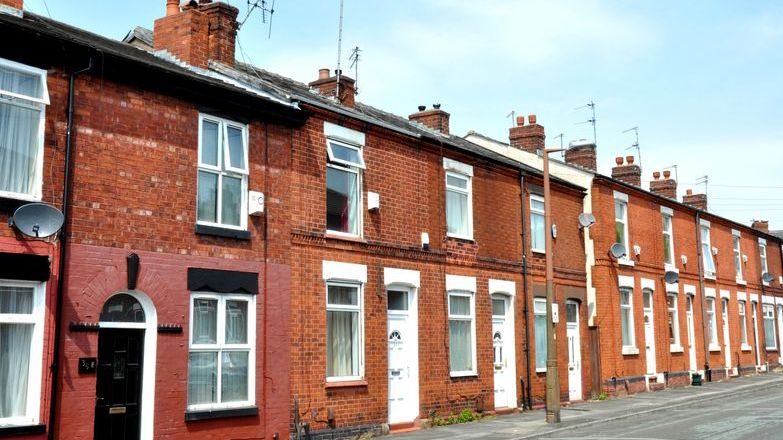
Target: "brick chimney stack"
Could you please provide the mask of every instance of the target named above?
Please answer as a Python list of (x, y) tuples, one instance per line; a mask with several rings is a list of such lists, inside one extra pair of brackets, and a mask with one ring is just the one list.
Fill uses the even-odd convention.
[(0, 0), (0, 10), (10, 8), (14, 10), (21, 11), (23, 8), (23, 0)]
[(156, 20), (154, 24), (154, 50), (165, 50), (184, 62), (196, 67), (207, 68), (210, 60), (218, 62), (231, 66), (235, 65), (235, 49), (236, 35), (238, 28), (237, 17), (239, 12), (237, 8), (222, 2), (214, 2), (210, 0), (192, 0), (180, 7), (178, 0), (166, 0), (166, 16)]
[(612, 168), (612, 177), (625, 183), (639, 187), (641, 186), (641, 169), (638, 165), (634, 164), (635, 158), (631, 155), (625, 157), (625, 164), (623, 164), (623, 157), (619, 156), (615, 158), (616, 166)]
[(450, 114), (440, 109), (440, 104), (433, 104), (433, 109), (427, 111), (425, 106), (418, 106), (418, 112), (408, 116), (409, 120), (420, 123), (432, 129), (448, 135), (449, 133), (449, 124)]
[(672, 179), (670, 170), (663, 170), (663, 179), (661, 179), (661, 173), (657, 171), (653, 172), (653, 178), (655, 179), (650, 182), (650, 192), (665, 197), (676, 200), (677, 198), (677, 184), (676, 180)]
[(336, 97), (341, 104), (347, 107), (353, 108), (355, 104), (355, 96), (356, 92), (355, 85), (355, 80), (344, 75), (340, 75), (340, 80), (339, 97), (336, 96), (337, 92), (337, 71), (334, 76), (330, 76), (330, 72), (328, 68), (319, 69), (319, 76), (317, 80), (309, 83), (310, 87), (316, 89), (322, 96)]
[(753, 220), (751, 227), (754, 229), (767, 233), (769, 233), (769, 224), (767, 220)]
[(545, 148), (545, 131), (543, 126), (537, 124), (537, 119), (535, 114), (528, 115), (528, 125), (525, 125), (525, 120), (524, 116), (517, 117), (516, 121), (517, 125), (509, 130), (509, 140), (511, 146), (529, 152), (534, 153)]
[(693, 207), (697, 209), (703, 210), (707, 210), (707, 194), (693, 194), (692, 189), (687, 189), (685, 195), (683, 196), (682, 203)]
[(595, 171), (597, 170), (597, 164), (596, 147), (595, 142), (584, 140), (570, 142), (569, 147), (565, 152), (565, 161), (570, 164), (575, 165)]

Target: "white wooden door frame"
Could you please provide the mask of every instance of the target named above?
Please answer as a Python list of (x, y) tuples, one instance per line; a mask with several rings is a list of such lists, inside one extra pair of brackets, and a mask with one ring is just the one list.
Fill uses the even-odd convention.
[[(581, 348), (580, 313), (580, 306), (579, 302), (571, 300), (567, 300), (565, 313), (567, 332), (566, 341), (568, 345), (568, 377), (569, 401), (579, 401), (583, 400), (583, 394)], [(574, 305), (576, 308), (576, 322), (568, 322), (568, 312), (567, 310), (569, 305)], [(570, 333), (575, 333), (574, 339), (576, 344), (569, 344)], [(574, 377), (578, 383), (578, 387), (573, 385), (577, 384), (571, 382)]]
[[(418, 289), (410, 286), (392, 284), (386, 287), (386, 295), (391, 290), (408, 292), (408, 308), (407, 313), (387, 310), (387, 330), (386, 334), (387, 350), (387, 357), (389, 352), (390, 321), (400, 319), (403, 315), (407, 316), (406, 321), (407, 333), (404, 337), (407, 346), (405, 351), (408, 357), (408, 384), (406, 388), (409, 404), (405, 406), (410, 411), (401, 416), (392, 418), (392, 407), (388, 404), (387, 414), (390, 424), (413, 422), (419, 415), (420, 398), (419, 381), (419, 345), (418, 312)], [(389, 387), (391, 386), (390, 375), (390, 360), (387, 358), (387, 382)], [(387, 389), (387, 404), (388, 397), (391, 393), (391, 389)]]
[(728, 312), (728, 299), (723, 297), (721, 302), (722, 310), (723, 334), (724, 344), (725, 368), (730, 369), (732, 368), (731, 359), (731, 344), (729, 331)]
[[(654, 317), (653, 304), (654, 298), (653, 291), (649, 290), (643, 290), (643, 310), (644, 316), (646, 367), (646, 375), (656, 374), (656, 351), (655, 338)], [(650, 307), (646, 307), (645, 302), (645, 296), (649, 296), (649, 303)]]
[(697, 367), (695, 341), (695, 331), (693, 295), (686, 295), (686, 321), (688, 336), (689, 366), (691, 371), (696, 371)]
[[(505, 306), (505, 315), (503, 318), (503, 344), (505, 361), (504, 364), (504, 372), (503, 376), (506, 380), (505, 384), (506, 406), (498, 406), (497, 401), (495, 403), (496, 408), (506, 407), (513, 408), (517, 406), (516, 391), (516, 361), (515, 326), (515, 317), (514, 296), (501, 293), (495, 293), (491, 295), (491, 299), (500, 299), (504, 300)], [(493, 353), (494, 351), (494, 325), (496, 320), (493, 314), (493, 329), (492, 333), (493, 339)]]

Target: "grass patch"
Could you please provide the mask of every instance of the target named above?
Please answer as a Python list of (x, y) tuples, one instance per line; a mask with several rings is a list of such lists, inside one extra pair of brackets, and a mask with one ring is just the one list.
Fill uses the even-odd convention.
[(466, 409), (458, 414), (450, 415), (446, 417), (439, 417), (435, 411), (430, 411), (430, 419), (433, 426), (444, 426), (472, 422), (480, 420), (482, 416), (467, 409)]

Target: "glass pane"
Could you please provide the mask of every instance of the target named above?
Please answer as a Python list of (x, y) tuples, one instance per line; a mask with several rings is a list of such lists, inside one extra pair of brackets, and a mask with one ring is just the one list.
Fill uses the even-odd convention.
[(622, 308), (621, 311), (622, 340), (623, 346), (634, 346), (633, 335), (633, 330), (631, 327), (631, 308)]
[(202, 171), (198, 171), (198, 210), (197, 217), (199, 221), (217, 222), (217, 189), (218, 175)]
[(394, 291), (390, 290), (388, 293), (388, 310), (395, 310), (404, 311), (408, 310), (408, 291)]
[(240, 226), (242, 187), (242, 179), (223, 175), (222, 182), (222, 214), (221, 223), (236, 226)]
[(247, 343), (247, 338), (248, 330), (247, 326), (248, 322), (248, 301), (226, 300), (226, 307), (225, 332), (225, 342), (228, 344), (243, 344)]
[(670, 338), (670, 344), (675, 344), (676, 342), (676, 333), (674, 327), (674, 312), (669, 310), (668, 315), (668, 326)]
[(145, 317), (143, 309), (140, 303), (135, 298), (130, 295), (124, 294), (119, 294), (111, 297), (105, 303), (100, 316), (100, 321), (105, 322), (145, 322)]
[(626, 245), (625, 230), (625, 225), (621, 222), (617, 221), (615, 225), (616, 238), (616, 242), (621, 244)]
[(14, 193), (32, 195), (36, 189), (38, 157), (42, 149), (39, 140), (40, 110), (27, 108), (0, 102), (0, 190)]
[(664, 259), (665, 263), (669, 264), (673, 264), (672, 257), (671, 243), (671, 239), (670, 235), (665, 234), (663, 235), (664, 253)]
[(468, 195), (459, 192), (448, 190), (446, 192), (446, 205), (447, 227), (449, 233), (464, 236), (469, 236), (468, 213)]
[(200, 404), (217, 403), (217, 352), (192, 352), (189, 354), (188, 371), (188, 405)]
[(330, 285), (328, 288), (328, 304), (333, 305), (349, 305), (358, 306), (358, 287), (346, 286), (340, 286)]
[(667, 298), (667, 305), (669, 309), (673, 309), (676, 308), (676, 296), (670, 295), (668, 295)]
[(0, 324), (0, 386), (2, 390), (0, 394), (0, 419), (17, 416), (24, 416), (27, 412), (28, 381), (30, 377), (27, 373), (29, 368), (33, 328), (33, 324)]
[(672, 218), (667, 215), (663, 215), (662, 220), (663, 218), (663, 231), (666, 232), (670, 232), (671, 230), (671, 219)]
[(620, 304), (623, 305), (629, 305), (630, 303), (630, 294), (627, 290), (623, 289), (620, 292)]
[(451, 186), (465, 190), (467, 190), (468, 182), (466, 177), (459, 176), (451, 174), (447, 174), (446, 179), (448, 186)]
[(531, 209), (539, 211), (544, 212), (545, 208), (545, 204), (543, 201), (536, 199), (532, 199), (531, 197)]
[(505, 316), (505, 300), (503, 299), (492, 299), (492, 314), (495, 316)]
[(531, 213), (531, 243), (532, 249), (541, 250), (545, 250), (545, 219), (544, 215), (533, 213)]
[(213, 299), (195, 298), (193, 306), (192, 340), (193, 344), (217, 344), (217, 300)]
[(536, 315), (535, 318), (535, 363), (536, 369), (546, 369), (547, 347), (546, 342), (547, 338), (546, 331), (546, 316)]
[(248, 365), (249, 352), (222, 352), (222, 359), (221, 384), (221, 403), (229, 402), (244, 401), (248, 400), (248, 376), (249, 372)]
[(4, 66), (0, 66), (0, 90), (6, 91), (39, 99), (43, 99), (43, 90), (41, 77), (36, 74), (25, 72), (16, 71)]
[(33, 310), (33, 287), (20, 287), (0, 286), (0, 314), (32, 314)]
[(327, 215), (327, 230), (336, 231), (353, 234), (358, 234), (358, 175), (355, 173), (330, 167), (327, 167), (327, 198), (326, 203)]
[(327, 311), (327, 376), (332, 377), (359, 376), (359, 354), (358, 312), (334, 311)]
[(534, 300), (534, 313), (537, 314), (541, 314), (545, 315), (546, 313), (546, 305), (545, 301), (540, 301), (536, 300), (535, 302)]
[(575, 303), (566, 303), (566, 319), (567, 323), (578, 323), (578, 305)]
[(244, 143), (242, 130), (234, 127), (229, 126), (227, 129), (227, 133), (229, 150), (230, 166), (234, 168), (246, 170), (245, 162)]
[(623, 221), (625, 220), (625, 212), (626, 206), (624, 202), (619, 201), (615, 201), (615, 210), (616, 220), (620, 220)]
[(471, 325), (470, 321), (452, 321), (449, 321), (449, 337), (450, 359), (450, 371), (471, 371), (473, 368), (473, 363)]
[(216, 166), (220, 166), (219, 161), (219, 125), (216, 123), (204, 120), (202, 124), (201, 155), (201, 162), (205, 164)]
[(652, 293), (649, 291), (645, 291), (643, 297), (643, 307), (648, 309), (652, 307)]
[(349, 163), (358, 167), (362, 167), (363, 165), (361, 154), (359, 149), (350, 147), (337, 143), (331, 142), (330, 145), (332, 152), (333, 158), (339, 160)]
[(452, 315), (470, 316), (470, 298), (463, 296), (459, 296), (449, 295), (449, 314)]

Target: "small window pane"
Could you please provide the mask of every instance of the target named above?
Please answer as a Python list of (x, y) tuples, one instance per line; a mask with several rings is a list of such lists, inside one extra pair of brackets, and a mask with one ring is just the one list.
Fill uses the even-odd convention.
[(327, 198), (326, 202), (327, 216), (327, 230), (342, 232), (352, 234), (358, 234), (358, 203), (359, 199), (358, 190), (358, 174), (345, 170), (331, 167), (327, 167)]
[(340, 286), (330, 285), (328, 288), (328, 303), (332, 305), (349, 305), (358, 306), (358, 288), (349, 286)]
[(189, 354), (188, 373), (188, 405), (217, 403), (217, 352), (192, 352)]
[(492, 312), (494, 316), (505, 316), (505, 300), (501, 299), (492, 299)]
[(620, 292), (620, 299), (621, 305), (630, 305), (630, 292), (624, 289), (623, 288)]
[(449, 295), (449, 311), (450, 315), (470, 316), (470, 298), (463, 296), (457, 296)]
[(531, 209), (536, 210), (543, 212), (545, 209), (545, 205), (544, 201), (536, 199), (531, 198)]
[(567, 323), (578, 323), (578, 305), (575, 303), (566, 303), (566, 319)]
[(229, 147), (230, 167), (245, 170), (245, 156), (244, 152), (242, 130), (234, 127), (228, 126), (227, 131), (228, 143)]
[(242, 190), (242, 180), (234, 177), (224, 176), (222, 180), (222, 217), (221, 222), (224, 224), (238, 226), (240, 225)]
[(124, 294), (119, 294), (111, 297), (105, 303), (100, 316), (100, 321), (105, 322), (145, 322), (145, 317), (143, 309), (140, 303), (135, 298), (130, 295)]
[(468, 182), (466, 178), (459, 176), (451, 174), (447, 174), (447, 185), (462, 189), (467, 189)]
[(225, 402), (248, 401), (248, 352), (222, 352), (222, 359), (221, 384), (221, 402)]
[(615, 210), (616, 220), (619, 220), (624, 221), (625, 219), (625, 212), (626, 206), (624, 202), (620, 201), (615, 201)]
[(43, 93), (41, 77), (37, 74), (13, 70), (0, 65), (0, 90), (6, 91), (39, 99), (43, 99)]
[(647, 309), (653, 308), (652, 307), (652, 292), (648, 291), (645, 291), (643, 297), (643, 307)]
[(218, 124), (210, 121), (204, 120), (202, 123), (201, 158), (202, 163), (215, 166), (219, 166), (219, 128)]
[(358, 148), (354, 148), (333, 142), (330, 142), (330, 147), (332, 155), (332, 159), (342, 161), (361, 168), (364, 166), (361, 152)]
[(0, 314), (32, 314), (33, 310), (33, 288), (25, 287), (20, 287), (0, 286)]
[(451, 190), (446, 190), (446, 207), (447, 225), (448, 233), (464, 236), (469, 236), (468, 211), (468, 196), (467, 194)]
[(667, 307), (671, 309), (676, 308), (676, 296), (672, 295), (667, 295)]
[(217, 222), (217, 189), (218, 175), (203, 171), (198, 171), (198, 221)]
[(247, 338), (248, 330), (247, 326), (248, 318), (248, 301), (243, 301), (226, 300), (226, 307), (225, 332), (225, 342), (229, 344), (243, 344), (247, 343)]
[(404, 311), (408, 310), (408, 291), (388, 291), (388, 310), (393, 310)]
[(217, 300), (213, 299), (196, 298), (194, 302), (192, 332), (192, 340), (194, 344), (217, 344)]
[(546, 314), (546, 302), (542, 300), (537, 300), (535, 301), (534, 302), (534, 313), (537, 314)]

